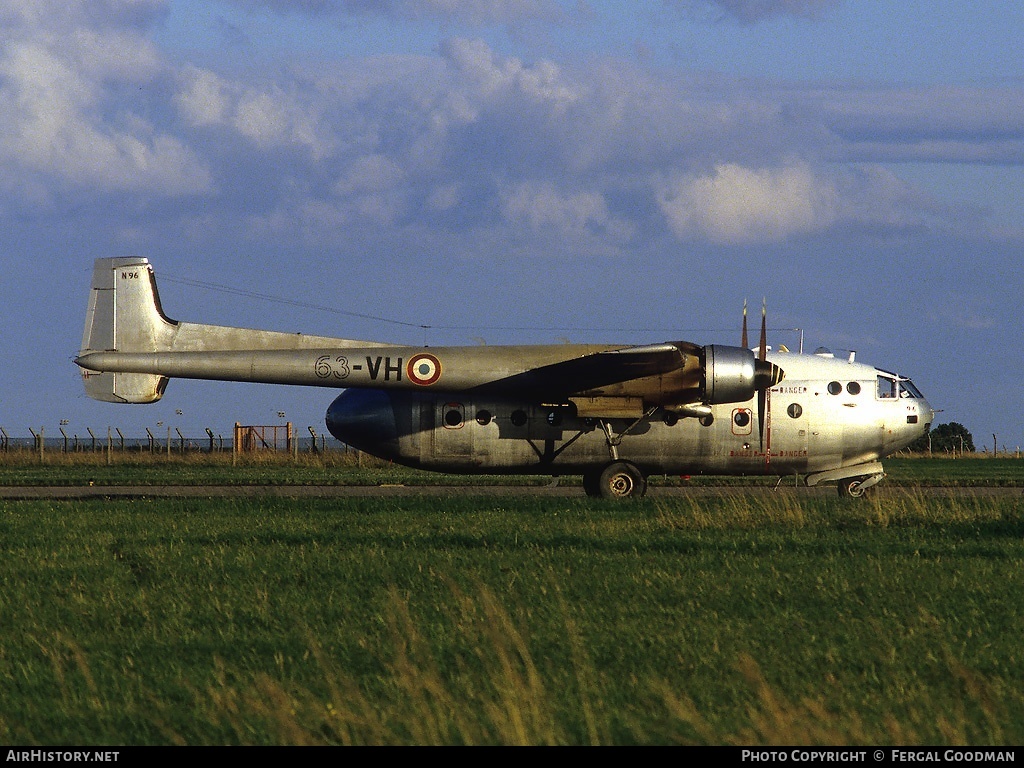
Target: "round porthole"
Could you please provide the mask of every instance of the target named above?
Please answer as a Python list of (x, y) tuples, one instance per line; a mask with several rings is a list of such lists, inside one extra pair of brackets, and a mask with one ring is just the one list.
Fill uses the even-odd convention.
[(483, 409), (478, 411), (476, 416), (476, 420), (479, 425), (485, 426), (491, 422), (492, 418), (492, 414), (487, 409)]
[(528, 417), (525, 411), (518, 409), (511, 413), (510, 420), (513, 425), (517, 427), (523, 426), (527, 423)]
[(446, 411), (444, 415), (444, 422), (447, 427), (452, 428), (459, 428), (463, 423), (463, 418), (461, 410), (453, 408)]
[(789, 405), (787, 409), (787, 413), (791, 418), (795, 419), (799, 418), (802, 414), (802, 407), (798, 404), (794, 403)]
[(833, 395), (837, 395), (841, 393), (843, 389), (842, 385), (837, 381), (833, 381), (829, 383), (827, 388), (829, 393)]
[(735, 425), (739, 427), (745, 427), (750, 423), (751, 419), (749, 411), (742, 410), (737, 410), (733, 418)]
[(851, 395), (856, 395), (860, 394), (861, 390), (861, 385), (857, 382), (849, 382), (847, 385), (847, 392)]

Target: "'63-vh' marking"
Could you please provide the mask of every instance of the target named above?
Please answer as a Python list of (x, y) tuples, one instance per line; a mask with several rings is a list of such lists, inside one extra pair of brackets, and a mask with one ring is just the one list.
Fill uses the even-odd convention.
[(344, 379), (348, 377), (351, 371), (347, 357), (343, 356), (339, 356), (332, 359), (332, 356), (326, 355), (317, 358), (314, 364), (314, 371), (318, 378), (325, 379), (331, 378)]
[(345, 356), (324, 355), (315, 359), (314, 370), (317, 377), (323, 379), (346, 379), (354, 372), (360, 372), (366, 370), (371, 381), (381, 379), (391, 382), (393, 374), (395, 381), (402, 381), (403, 361), (402, 357), (394, 358), (387, 356), (365, 356), (365, 365), (352, 362)]

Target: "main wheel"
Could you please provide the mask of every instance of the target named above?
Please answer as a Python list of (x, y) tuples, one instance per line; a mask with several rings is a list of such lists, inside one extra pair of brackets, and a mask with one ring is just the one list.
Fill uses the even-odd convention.
[(600, 495), (605, 498), (614, 499), (639, 498), (645, 495), (647, 488), (647, 483), (646, 479), (637, 467), (627, 462), (614, 462), (605, 468), (600, 476), (599, 485)]

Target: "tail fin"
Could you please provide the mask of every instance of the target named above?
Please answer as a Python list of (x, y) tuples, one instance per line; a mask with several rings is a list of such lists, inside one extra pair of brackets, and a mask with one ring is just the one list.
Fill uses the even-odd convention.
[[(161, 308), (152, 267), (146, 258), (99, 258), (95, 262), (80, 357), (92, 352), (157, 352), (168, 348), (178, 323), (165, 317)], [(81, 369), (87, 395), (97, 400), (122, 403), (150, 403), (161, 399), (168, 379), (157, 374), (109, 372), (100, 373)]]

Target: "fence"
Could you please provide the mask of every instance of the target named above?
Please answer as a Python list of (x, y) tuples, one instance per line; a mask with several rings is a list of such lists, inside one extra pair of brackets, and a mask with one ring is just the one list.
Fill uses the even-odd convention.
[(245, 426), (236, 423), (232, 434), (226, 437), (206, 427), (204, 437), (187, 436), (177, 428), (167, 428), (166, 433), (157, 434), (145, 427), (146, 436), (126, 436), (120, 428), (110, 427), (98, 434), (91, 428), (86, 429), (86, 435), (68, 434), (62, 427), (58, 431), (60, 436), (47, 435), (44, 426), (37, 431), (29, 427), (30, 437), (11, 437), (4, 427), (0, 427), (0, 453), (19, 451), (31, 451), (44, 455), (49, 452), (62, 453), (163, 453), (169, 455), (173, 453), (251, 453), (263, 451), (299, 453), (346, 452), (352, 449), (328, 435), (319, 433), (311, 426), (307, 427), (309, 437), (298, 436), (290, 422), (285, 425)]

